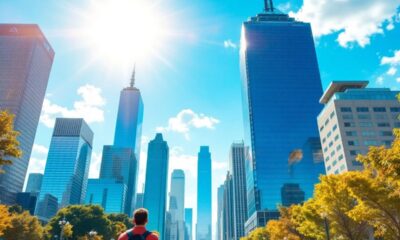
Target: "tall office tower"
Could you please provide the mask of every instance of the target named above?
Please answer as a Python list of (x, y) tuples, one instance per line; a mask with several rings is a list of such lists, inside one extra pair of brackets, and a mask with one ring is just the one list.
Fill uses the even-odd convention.
[(198, 170), (197, 193), (197, 212), (196, 235), (196, 240), (211, 240), (212, 230), (211, 224), (212, 220), (211, 218), (212, 214), (212, 203), (211, 205), (212, 197), (212, 187), (211, 183), (212, 181), (211, 154), (208, 146), (201, 146), (198, 155)]
[(46, 221), (47, 216), (42, 212), (39, 206), (45, 199), (46, 194), (50, 194), (57, 198), (59, 207), (63, 207), (74, 204), (80, 204), (84, 202), (87, 186), (89, 168), (92, 151), (93, 133), (91, 129), (83, 119), (61, 118), (57, 118), (52, 136), (41, 189), (38, 200), (38, 206), (35, 214)]
[(162, 133), (157, 133), (155, 139), (148, 144), (148, 152), (146, 172), (144, 195), (144, 208), (148, 209), (149, 213), (149, 221), (147, 228), (151, 231), (157, 231), (160, 235), (160, 239), (164, 239), (165, 231), (166, 208), (167, 186), (168, 175), (169, 155), (169, 148), (167, 142), (163, 138)]
[(399, 118), (400, 110), (400, 104), (396, 98), (400, 91), (392, 91), (386, 88), (366, 88), (368, 81), (333, 81), (327, 89), (319, 102), (326, 105), (318, 117), (318, 122), (326, 170), (326, 174), (337, 174), (349, 171), (362, 169), (362, 164), (356, 160), (357, 154), (366, 154), (370, 146), (384, 146), (388, 147), (392, 144), (394, 137), (392, 132), (394, 128), (400, 128), (400, 122)]
[(135, 209), (143, 208), (143, 203), (144, 193), (138, 193), (136, 194)]
[[(171, 201), (170, 202), (170, 208), (169, 212), (171, 213), (172, 217), (172, 224), (176, 224), (176, 235), (175, 233), (176, 238), (170, 238), (170, 240), (184, 240), (185, 226), (184, 221), (184, 217), (185, 185), (185, 175), (184, 171), (179, 169), (174, 169), (171, 176), (170, 197)], [(175, 207), (174, 211), (172, 207)]]
[(240, 238), (245, 236), (244, 225), (247, 219), (247, 194), (246, 183), (245, 160), (246, 152), (249, 149), (244, 146), (244, 141), (239, 143), (234, 143), (231, 145), (229, 161), (229, 170), (232, 176), (233, 188), (233, 207), (234, 213), (233, 217), (234, 227), (234, 233), (233, 240), (239, 240)]
[(218, 187), (217, 192), (217, 220), (216, 239), (219, 240), (223, 240), (223, 216), (224, 198), (224, 185), (222, 185)]
[(37, 201), (38, 193), (36, 192), (21, 192), (16, 194), (16, 204), (20, 206), (23, 210), (29, 211), (30, 214), (33, 215), (35, 211)]
[(124, 88), (121, 92), (120, 97), (118, 114), (116, 124), (114, 140), (114, 145), (110, 146), (104, 146), (103, 151), (101, 168), (100, 173), (100, 178), (115, 179), (123, 183), (127, 186), (127, 190), (125, 202), (125, 208), (123, 212), (131, 216), (135, 206), (135, 197), (137, 190), (138, 173), (140, 158), (140, 152), (141, 136), (143, 117), (143, 110), (144, 108), (140, 90), (135, 87), (135, 69), (134, 69), (129, 87)]
[(317, 156), (320, 151), (320, 146), (308, 143), (317, 141), (318, 133), (316, 119), (321, 108), (318, 104), (318, 100), (322, 92), (321, 82), (313, 37), (310, 24), (296, 21), (285, 14), (281, 13), (273, 7), (272, 0), (265, 0), (265, 11), (243, 23), (242, 29), (240, 59), (241, 63), (242, 83), (243, 111), (245, 135), (245, 145), (250, 147), (249, 157), (246, 163), (248, 214), (248, 220), (245, 225), (246, 234), (258, 226), (265, 226), (267, 220), (278, 215), (277, 208), (281, 203), (281, 188), (286, 184), (298, 183), (308, 199), (312, 196), (314, 185), (318, 180), (318, 176), (323, 170), (323, 163), (321, 159), (305, 158), (310, 155), (303, 153), (311, 151)]
[(89, 179), (88, 181), (87, 194), (86, 192), (85, 204), (100, 205), (104, 209), (105, 213), (111, 214), (112, 213), (123, 213), (125, 206), (125, 197), (127, 190), (126, 184), (117, 181), (114, 179)]
[(186, 234), (185, 240), (192, 240), (193, 238), (193, 233), (192, 229), (193, 221), (193, 209), (191, 208), (185, 208), (185, 218)]
[(6, 174), (0, 174), (0, 203), (11, 204), (15, 203), (16, 197), (16, 193), (22, 191), (37, 128), (48, 81), (55, 53), (38, 26), (31, 24), (0, 24), (0, 110), (6, 110), (15, 115), (14, 124), (15, 129), (21, 133), (18, 139), (20, 142), (20, 147), (23, 153), (22, 157), (14, 160), (12, 165), (0, 166), (0, 170), (4, 170)]
[(228, 172), (226, 176), (226, 179), (224, 183), (224, 187), (223, 208), (223, 240), (232, 240), (234, 237), (235, 232), (234, 221), (234, 199), (233, 180), (231, 174)]
[(29, 192), (36, 193), (40, 192), (41, 186), (42, 184), (43, 174), (39, 173), (31, 173), (30, 175), (29, 173), (28, 181), (25, 190), (25, 192)]

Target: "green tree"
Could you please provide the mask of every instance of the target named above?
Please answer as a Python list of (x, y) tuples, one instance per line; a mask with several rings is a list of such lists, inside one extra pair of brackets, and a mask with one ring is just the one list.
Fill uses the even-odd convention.
[[(13, 157), (18, 158), (23, 154), (19, 148), (19, 142), (17, 139), (19, 132), (15, 131), (13, 122), (15, 117), (7, 111), (0, 111), (0, 166), (5, 165), (13, 164), (9, 157)], [(2, 169), (0, 169), (0, 173), (4, 173)]]
[(49, 230), (50, 235), (53, 237), (60, 234), (61, 230), (58, 222), (64, 218), (72, 225), (73, 230), (72, 239), (77, 239), (78, 237), (82, 237), (86, 236), (89, 232), (93, 230), (97, 232), (99, 236), (104, 236), (105, 239), (108, 239), (112, 237), (111, 221), (107, 217), (104, 213), (103, 209), (99, 206), (95, 205), (72, 205), (58, 211), (58, 213), (52, 218), (48, 224)]
[(133, 224), (132, 219), (129, 218), (128, 215), (124, 214), (108, 214), (107, 217), (111, 222), (121, 222), (125, 225), (127, 229), (129, 229), (133, 227)]
[(0, 237), (2, 237), (5, 229), (9, 228), (11, 225), (11, 221), (12, 217), (8, 210), (8, 207), (5, 205), (0, 205)]
[(268, 240), (270, 239), (267, 232), (266, 227), (259, 227), (252, 231), (249, 236), (241, 238), (241, 240)]
[(2, 237), (6, 240), (24, 239), (35, 240), (41, 240), (43, 236), (43, 228), (40, 223), (36, 217), (32, 216), (26, 210), (20, 214), (16, 213), (12, 214), (11, 221), (11, 225), (5, 229)]

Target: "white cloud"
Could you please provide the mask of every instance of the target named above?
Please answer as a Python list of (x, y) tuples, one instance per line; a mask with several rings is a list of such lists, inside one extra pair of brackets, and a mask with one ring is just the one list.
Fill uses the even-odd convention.
[(397, 21), (397, 9), (400, 4), (400, 0), (392, 0), (388, 1), (384, 0), (338, 0), (334, 1), (324, 0), (304, 0), (303, 5), (299, 11), (290, 14), (300, 20), (311, 23), (313, 28), (313, 34), (317, 37), (334, 33), (338, 33), (338, 41), (341, 46), (348, 47), (355, 43), (363, 47), (369, 44), (371, 36), (378, 34), (383, 34), (385, 25), (387, 29), (394, 29), (393, 21)]
[(381, 76), (379, 76), (376, 80), (376, 84), (381, 85), (383, 85), (384, 81), (384, 78)]
[(169, 119), (167, 127), (157, 127), (157, 131), (161, 132), (170, 131), (179, 133), (184, 134), (185, 138), (189, 140), (189, 133), (191, 128), (197, 128), (197, 129), (201, 128), (214, 129), (216, 124), (220, 122), (219, 120), (213, 117), (207, 116), (203, 114), (199, 114), (190, 109), (185, 109), (180, 112), (176, 116)]
[(224, 47), (227, 48), (231, 48), (235, 49), (239, 46), (237, 44), (232, 41), (233, 40), (227, 39), (229, 40), (225, 40), (224, 43)]
[(106, 103), (105, 99), (101, 96), (101, 89), (96, 87), (92, 85), (87, 84), (87, 85), (82, 86), (77, 90), (77, 94), (81, 97), (81, 100), (74, 102), (73, 109), (69, 109), (51, 102), (49, 98), (45, 97), (43, 105), (40, 120), (44, 125), (50, 128), (54, 126), (55, 118), (58, 117), (75, 117), (84, 118), (88, 123), (99, 122), (104, 122), (104, 111), (102, 108)]
[(32, 150), (32, 154), (40, 154), (47, 155), (48, 153), (49, 148), (48, 150), (48, 148), (42, 145), (38, 144), (34, 144)]
[(288, 12), (291, 8), (292, 7), (290, 2), (286, 2), (286, 3), (279, 4), (277, 7), (280, 11), (284, 12)]
[(29, 163), (28, 170), (28, 174), (31, 173), (44, 173), (45, 166), (46, 162), (47, 156), (49, 149), (45, 146), (38, 144), (34, 144), (32, 150), (31, 157)]
[(395, 80), (399, 83), (400, 83), (400, 77)]
[(387, 74), (393, 76), (397, 73), (397, 69), (395, 67), (391, 67), (387, 72)]
[(92, 154), (89, 171), (89, 178), (98, 178), (99, 176), (101, 164), (102, 157), (101, 153), (92, 152)]
[(381, 61), (381, 65), (388, 65), (392, 67), (394, 67), (400, 65), (400, 50), (397, 50), (393, 53), (395, 54), (391, 57), (386, 56), (382, 57)]
[(213, 161), (212, 163), (212, 167), (213, 171), (218, 170), (222, 170), (227, 171), (228, 166), (227, 162), (221, 162)]

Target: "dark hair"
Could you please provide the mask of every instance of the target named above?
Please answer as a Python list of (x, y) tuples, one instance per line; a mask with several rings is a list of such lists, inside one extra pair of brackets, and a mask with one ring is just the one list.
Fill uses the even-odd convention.
[(134, 215), (134, 219), (135, 225), (143, 225), (147, 223), (148, 217), (148, 210), (144, 208), (140, 208), (136, 210), (135, 210), (133, 214)]

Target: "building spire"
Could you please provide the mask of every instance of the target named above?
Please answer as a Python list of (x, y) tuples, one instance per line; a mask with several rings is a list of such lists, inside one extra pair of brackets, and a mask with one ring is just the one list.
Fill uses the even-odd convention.
[(136, 68), (136, 64), (135, 62), (134, 66), (130, 82), (130, 87), (133, 88), (135, 84), (135, 80)]
[(264, 0), (265, 6), (265, 11), (268, 12), (273, 12), (274, 10), (273, 0)]

